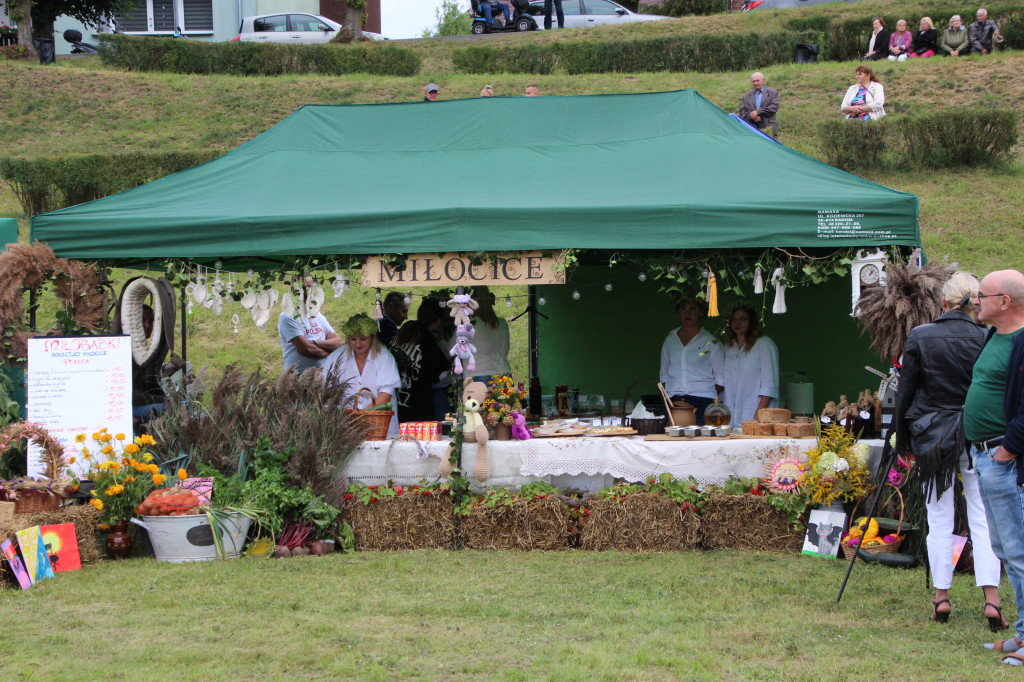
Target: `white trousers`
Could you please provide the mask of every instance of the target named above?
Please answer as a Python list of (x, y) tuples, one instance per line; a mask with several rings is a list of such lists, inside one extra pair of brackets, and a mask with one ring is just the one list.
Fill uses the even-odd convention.
[(904, 62), (908, 59), (908, 54), (904, 53), (897, 57), (892, 55), (888, 56), (888, 61), (893, 61)]
[[(973, 551), (976, 586), (999, 586), (1001, 566), (991, 547), (987, 520), (975, 470), (968, 468), (968, 453), (964, 452), (958, 464), (963, 484)], [(934, 486), (926, 503), (928, 525), (927, 547), (933, 582), (936, 589), (948, 589), (952, 586), (953, 566), (952, 562), (955, 515), (954, 498), (954, 487), (950, 487), (936, 500)]]

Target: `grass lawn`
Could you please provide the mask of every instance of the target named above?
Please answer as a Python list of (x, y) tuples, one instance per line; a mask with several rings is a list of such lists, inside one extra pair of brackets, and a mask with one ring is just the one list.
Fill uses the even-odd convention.
[[(906, 571), (858, 565), (840, 607), (833, 604), (847, 564), (790, 554), (729, 551), (632, 555), (613, 553), (420, 552), (380, 553), (171, 565), (144, 559), (104, 563), (59, 576), (27, 591), (0, 591), (5, 616), (0, 647), (0, 675), (5, 679), (170, 679), (193, 680), (273, 679), (588, 680), (874, 680), (886, 677), (911, 680), (1019, 679), (1020, 671), (1006, 668), (980, 645), (992, 639), (983, 617), (981, 594), (968, 576), (957, 577), (953, 590), (954, 615), (946, 626), (929, 622), (930, 600), (922, 569)], [(1003, 589), (1008, 618), (1012, 619), (1012, 593)]]

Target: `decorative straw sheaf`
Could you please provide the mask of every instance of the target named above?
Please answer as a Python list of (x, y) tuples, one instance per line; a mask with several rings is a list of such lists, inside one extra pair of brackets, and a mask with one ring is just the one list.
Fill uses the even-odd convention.
[(557, 497), (539, 496), (529, 500), (521, 498), (514, 500), (511, 505), (498, 504), (493, 507), (480, 506), (474, 509), (471, 514), (461, 519), (461, 534), (463, 547), (467, 549), (496, 549), (529, 551), (534, 550), (546, 551), (567, 549), (575, 539), (567, 505)]
[(702, 517), (702, 546), (708, 549), (747, 549), (800, 551), (805, 533), (789, 528), (785, 511), (776, 510), (765, 497), (753, 495), (733, 495), (714, 491), (704, 505)]
[(357, 499), (346, 502), (342, 509), (342, 518), (353, 528), (355, 548), (360, 551), (386, 551), (428, 549), (457, 549), (456, 518), (454, 512), (454, 503), (446, 496), (426, 496), (408, 494), (398, 497), (381, 499), (367, 506)]
[(690, 510), (683, 511), (679, 503), (669, 498), (643, 492), (626, 495), (620, 502), (608, 499), (592, 502), (589, 507), (590, 515), (582, 529), (580, 541), (582, 549), (599, 551), (614, 550), (637, 552), (644, 551), (672, 551), (684, 549), (694, 549), (700, 546), (702, 518)]

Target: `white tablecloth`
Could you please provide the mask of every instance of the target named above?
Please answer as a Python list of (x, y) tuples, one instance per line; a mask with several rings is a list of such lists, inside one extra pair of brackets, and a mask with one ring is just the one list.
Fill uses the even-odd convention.
[[(490, 441), (487, 448), (491, 477), (482, 484), (473, 481), (475, 487), (517, 487), (532, 481), (545, 480), (560, 488), (600, 489), (611, 484), (615, 478), (637, 481), (666, 472), (678, 477), (692, 476), (702, 483), (720, 484), (732, 477), (755, 477), (763, 475), (765, 459), (782, 448), (794, 448), (801, 454), (814, 445), (814, 440), (770, 439), (727, 439), (712, 441), (644, 441), (641, 437), (538, 438), (527, 441)], [(447, 456), (448, 442), (368, 441), (359, 448), (345, 470), (350, 479), (372, 485), (384, 484), (389, 480), (398, 486), (438, 480), (440, 459)], [(461, 463), (467, 476), (471, 476), (476, 454), (476, 444), (465, 444)], [(875, 467), (881, 441), (870, 441)]]

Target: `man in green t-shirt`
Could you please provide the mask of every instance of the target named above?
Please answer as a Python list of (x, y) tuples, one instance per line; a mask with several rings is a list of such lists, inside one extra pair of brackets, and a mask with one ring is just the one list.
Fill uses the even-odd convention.
[[(972, 455), (985, 508), (993, 551), (1003, 563), (1019, 604), (1024, 604), (1024, 488), (1024, 469), (1017, 458), (1024, 457), (1024, 320), (1024, 274), (1014, 270), (992, 272), (982, 280), (976, 300), (976, 320), (992, 326), (988, 339), (975, 363), (964, 409), (964, 422), (967, 439), (972, 443)], [(984, 645), (1004, 654), (1004, 664), (1024, 666), (1024, 608), (1020, 608), (1014, 638)]]

